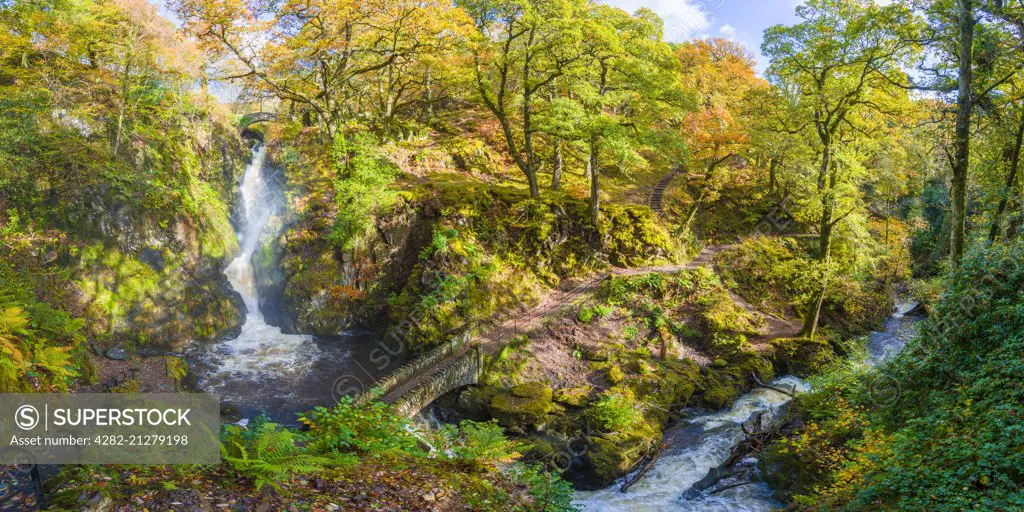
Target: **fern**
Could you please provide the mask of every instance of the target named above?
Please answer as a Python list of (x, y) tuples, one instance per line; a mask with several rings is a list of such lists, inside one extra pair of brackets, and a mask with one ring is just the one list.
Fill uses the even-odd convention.
[(35, 344), (32, 356), (32, 365), (35, 370), (48, 372), (51, 376), (50, 382), (60, 391), (67, 391), (69, 381), (78, 375), (74, 368), (71, 353), (72, 347), (63, 347), (45, 346), (40, 342)]
[(28, 356), (25, 352), (21, 338), (28, 333), (25, 328), (28, 324), (28, 319), (21, 308), (14, 307), (0, 309), (0, 392), (7, 392), (19, 390), (21, 378), (28, 368)]
[(232, 469), (244, 476), (254, 480), (256, 489), (261, 489), (264, 485), (269, 484), (276, 489), (280, 488), (278, 483), (293, 474), (302, 474), (314, 472), (332, 464), (332, 459), (302, 445), (302, 436), (292, 430), (281, 428), (276, 424), (257, 418), (249, 428), (232, 425), (224, 427), (221, 446), (221, 457)]
[(508, 440), (504, 434), (504, 429), (495, 422), (477, 422), (466, 420), (459, 425), (462, 435), (461, 441), (454, 451), (456, 456), (460, 459), (478, 464), (506, 464), (518, 460), (521, 456), (518, 443)]

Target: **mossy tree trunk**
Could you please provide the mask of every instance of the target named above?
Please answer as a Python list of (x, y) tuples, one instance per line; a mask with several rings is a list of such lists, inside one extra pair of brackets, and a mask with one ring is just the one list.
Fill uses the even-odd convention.
[(819, 225), (819, 248), (817, 258), (821, 269), (824, 273), (821, 288), (814, 302), (809, 306), (802, 329), (802, 334), (808, 337), (813, 337), (816, 333), (822, 307), (828, 286), (828, 265), (830, 258), (832, 241), (834, 206), (834, 196), (832, 192), (835, 182), (833, 167), (831, 136), (827, 131), (819, 131), (823, 147), (817, 183), (818, 192), (821, 196), (822, 213)]
[(1021, 107), (1019, 125), (1011, 152), (1009, 167), (1010, 167), (1005, 190), (1002, 194), (993, 219), (989, 235), (990, 242), (994, 242), (998, 237), (1001, 218), (1006, 209), (1009, 198), (1013, 194), (1016, 187), (1017, 176), (1021, 154), (1021, 147), (1024, 142), (1024, 107)]
[(600, 136), (592, 133), (590, 143), (589, 167), (591, 172), (590, 215), (592, 224), (596, 227), (598, 225), (600, 212), (600, 168), (599, 164)]
[(963, 254), (966, 222), (966, 191), (970, 143), (970, 122), (974, 101), (972, 94), (972, 67), (974, 32), (973, 0), (958, 0), (959, 54), (959, 77), (958, 98), (953, 145), (954, 153), (952, 160), (951, 199), (952, 216), (950, 258), (954, 266), (958, 266)]

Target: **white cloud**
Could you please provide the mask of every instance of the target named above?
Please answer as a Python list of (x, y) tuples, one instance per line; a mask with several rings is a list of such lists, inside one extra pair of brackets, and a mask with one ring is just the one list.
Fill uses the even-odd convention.
[(604, 0), (607, 4), (617, 7), (632, 13), (643, 7), (649, 7), (664, 20), (664, 36), (666, 40), (676, 42), (686, 41), (699, 36), (704, 36), (711, 25), (711, 20), (715, 10), (723, 4), (725, 0)]
[(719, 28), (719, 33), (723, 36), (730, 39), (735, 37), (737, 32), (736, 28), (728, 24), (724, 24)]

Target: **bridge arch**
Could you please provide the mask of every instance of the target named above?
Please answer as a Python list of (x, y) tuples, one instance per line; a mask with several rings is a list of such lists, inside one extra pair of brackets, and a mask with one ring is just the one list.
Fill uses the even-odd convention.
[(252, 112), (254, 113), (243, 114), (239, 121), (239, 129), (244, 130), (253, 124), (260, 122), (269, 122), (277, 119), (277, 114), (272, 112)]
[(471, 344), (472, 336), (468, 331), (439, 346), (401, 367), (377, 383), (377, 393), (364, 392), (355, 398), (355, 404), (360, 405), (376, 400), (391, 404), (399, 415), (411, 417), (444, 394), (459, 388), (478, 383), (483, 371), (483, 353), (479, 345)]

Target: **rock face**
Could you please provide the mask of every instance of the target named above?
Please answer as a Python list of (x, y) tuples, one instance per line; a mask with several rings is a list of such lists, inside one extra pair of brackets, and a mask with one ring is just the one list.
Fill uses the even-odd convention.
[(203, 141), (193, 141), (192, 151), (207, 153), (198, 157), (208, 179), (194, 188), (174, 190), (189, 206), (172, 212), (150, 209), (145, 203), (120, 201), (115, 194), (102, 194), (63, 206), (68, 212), (64, 227), (77, 242), (76, 251), (69, 250), (61, 261), (71, 268), (73, 281), (82, 297), (90, 337), (103, 346), (118, 347), (107, 351), (107, 357), (122, 357), (140, 349), (181, 350), (188, 342), (214, 339), (238, 329), (244, 317), (244, 304), (227, 282), (222, 270), (237, 250), (237, 242), (229, 218), (229, 210), (237, 203), (236, 190), (249, 150), (233, 132), (226, 129), (220, 132), (201, 134)]
[(553, 393), (550, 387), (540, 382), (534, 382), (514, 386), (507, 392), (498, 393), (491, 398), (489, 405), (490, 415), (502, 425), (508, 428), (522, 431), (527, 429), (536, 430), (542, 429), (546, 421), (547, 415), (552, 411), (553, 401)]
[(386, 313), (387, 294), (404, 284), (417, 260), (418, 251), (429, 242), (432, 230), (426, 211), (409, 204), (402, 204), (394, 209), (389, 217), (377, 219), (375, 228), (360, 250), (339, 251), (326, 240), (325, 235), (330, 230), (325, 220), (307, 217), (299, 220), (289, 213), (284, 214), (287, 225), (276, 238), (266, 240), (254, 263), (261, 295), (280, 308), (264, 307), (265, 314), (279, 308), (280, 316), (267, 316), (269, 322), (280, 327), (286, 332), (308, 333), (326, 336), (335, 334), (355, 324), (376, 324)]

